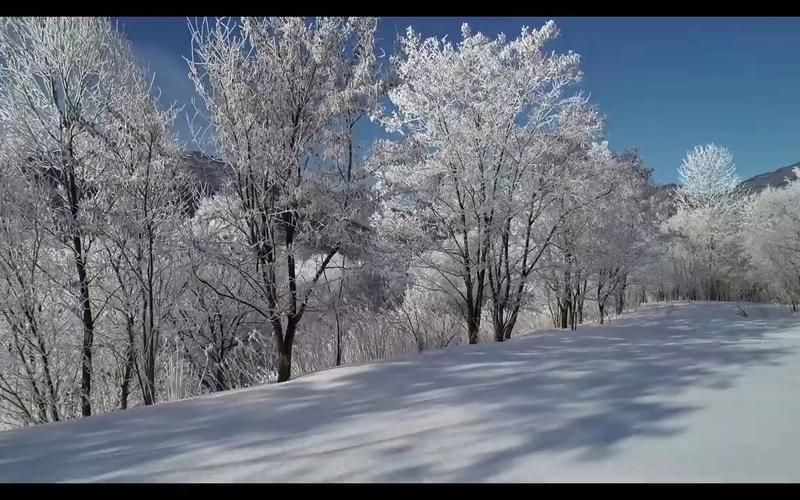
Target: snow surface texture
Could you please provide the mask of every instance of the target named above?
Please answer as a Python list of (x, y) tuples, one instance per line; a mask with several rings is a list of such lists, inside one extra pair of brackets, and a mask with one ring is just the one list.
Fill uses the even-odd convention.
[(459, 347), (391, 361), (327, 370), (276, 386), (263, 386), (74, 421), (0, 433), (0, 481), (444, 481), (800, 481), (800, 317), (769, 306), (744, 305), (749, 317), (740, 316), (734, 303), (694, 303), (647, 307), (610, 325), (530, 335), (507, 343)]

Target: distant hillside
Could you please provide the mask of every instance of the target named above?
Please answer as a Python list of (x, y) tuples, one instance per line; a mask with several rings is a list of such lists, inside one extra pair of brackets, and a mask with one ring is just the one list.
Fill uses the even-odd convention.
[(208, 195), (213, 195), (219, 191), (227, 178), (232, 174), (231, 170), (222, 162), (214, 159), (198, 151), (192, 151), (185, 154), (181, 157), (181, 165), (195, 180), (197, 189)]
[[(188, 152), (182, 156), (182, 165), (195, 179), (198, 187), (208, 195), (213, 195), (219, 191), (232, 172), (224, 163), (196, 151)], [(745, 179), (741, 184), (752, 192), (758, 192), (769, 186), (777, 187), (785, 184), (788, 179), (795, 179), (793, 168), (800, 167), (800, 162)], [(675, 183), (662, 184), (655, 187), (657, 203), (663, 204), (670, 215), (674, 210), (671, 201), (672, 192), (679, 186)]]
[(786, 183), (788, 179), (794, 179), (795, 175), (792, 168), (800, 167), (800, 162), (774, 170), (754, 176), (742, 182), (741, 185), (747, 187), (751, 190), (757, 192), (762, 190), (768, 186), (778, 187)]
[[(800, 166), (800, 162), (771, 171), (759, 174), (742, 181), (741, 186), (747, 188), (752, 192), (759, 192), (768, 186), (777, 187), (787, 184), (787, 180), (791, 180), (796, 178), (793, 169)], [(670, 183), (657, 186), (657, 190), (664, 194), (662, 196), (671, 195), (678, 186), (676, 183)]]

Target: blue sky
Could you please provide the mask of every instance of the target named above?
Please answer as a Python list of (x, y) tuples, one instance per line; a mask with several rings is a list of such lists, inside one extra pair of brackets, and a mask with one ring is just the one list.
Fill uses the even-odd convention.
[[(579, 88), (589, 93), (607, 119), (607, 133), (612, 149), (639, 147), (646, 163), (654, 168), (656, 181), (675, 182), (682, 157), (696, 144), (714, 142), (731, 148), (740, 176), (747, 177), (800, 161), (800, 62), (796, 53), (800, 43), (800, 18), (554, 18), (561, 31), (561, 38), (550, 46), (555, 51), (573, 50), (581, 55), (584, 79)], [(120, 26), (132, 42), (140, 58), (153, 69), (164, 100), (188, 104), (194, 92), (183, 56), (189, 56), (190, 44), (186, 18), (119, 18)], [(464, 21), (475, 30), (493, 36), (501, 32), (514, 37), (523, 25), (540, 27), (546, 18), (428, 18), (382, 18), (379, 23), (379, 46), (391, 53), (394, 37), (410, 25), (426, 36), (444, 36), (457, 41)], [(181, 119), (181, 132), (186, 133), (185, 119)]]

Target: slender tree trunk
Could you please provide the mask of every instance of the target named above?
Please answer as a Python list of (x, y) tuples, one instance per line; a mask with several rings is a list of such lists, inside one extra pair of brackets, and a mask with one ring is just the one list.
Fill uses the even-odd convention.
[(289, 380), (291, 375), (292, 352), (291, 348), (285, 346), (279, 350), (278, 377), (276, 382), (284, 382)]
[(468, 320), (468, 340), (469, 344), (477, 344), (479, 341), (480, 317), (476, 317), (474, 311)]
[(627, 275), (622, 275), (622, 276), (618, 285), (616, 298), (617, 296), (615, 312), (619, 315), (623, 312), (625, 305), (625, 295), (627, 283)]
[(226, 384), (224, 370), (224, 358), (226, 351), (224, 327), (224, 321), (221, 314), (216, 314), (215, 317), (218, 325), (218, 329), (213, 330), (213, 335), (216, 335), (216, 331), (219, 330), (220, 345), (213, 357), (214, 368), (215, 372), (213, 380), (215, 391), (222, 391), (227, 389)]
[(503, 342), (505, 339), (505, 329), (503, 323), (502, 318), (498, 319), (495, 315), (493, 327), (494, 333), (494, 338), (496, 342)]
[(291, 375), (292, 357), (292, 349), (295, 327), (292, 319), (290, 319), (286, 329), (286, 334), (283, 339), (283, 341), (278, 344), (278, 377), (277, 382), (284, 382), (289, 380)]
[(547, 304), (550, 315), (554, 328), (559, 328), (559, 321), (558, 308), (557, 306), (554, 310), (551, 298), (549, 288), (547, 290)]
[(286, 330), (282, 342), (278, 345), (279, 349), (278, 377), (277, 382), (284, 382), (289, 380), (291, 376), (292, 356), (293, 341), (297, 323), (297, 316), (298, 312), (297, 303), (296, 268), (294, 241), (296, 222), (296, 212), (292, 209), (286, 213), (284, 221), (286, 261), (290, 303), (290, 310), (288, 316)]
[(91, 308), (87, 267), (87, 257), (79, 220), (80, 204), (82, 200), (82, 192), (77, 183), (71, 119), (65, 111), (67, 106), (63, 101), (63, 95), (56, 95), (56, 103), (62, 120), (61, 135), (67, 140), (60, 145), (62, 160), (62, 166), (65, 172), (67, 208), (69, 212), (68, 224), (72, 243), (73, 257), (78, 278), (81, 316), (83, 331), (83, 336), (81, 350), (81, 388), (80, 395), (82, 416), (91, 416), (92, 353), (93, 347), (94, 319)]
[[(86, 266), (86, 255), (81, 235), (77, 227), (73, 227), (72, 234), (73, 255), (79, 284), (81, 314), (83, 330), (81, 374), (81, 404), (82, 416), (86, 417), (92, 415), (91, 404), (92, 360), (94, 323), (91, 307), (88, 278)], [(73, 172), (68, 177), (70, 194), (69, 198), (70, 210), (73, 224), (78, 224), (79, 195)]]
[[(570, 319), (572, 315), (573, 300), (572, 295), (571, 274), (568, 269), (564, 271), (564, 291), (562, 315), (561, 328), (568, 328)], [(565, 257), (565, 263), (570, 266), (571, 254), (567, 254)]]
[(342, 359), (341, 338), (342, 338), (340, 320), (337, 313), (336, 318), (336, 354), (335, 365), (339, 367), (342, 363)]
[(127, 337), (126, 362), (123, 374), (123, 380), (121, 385), (120, 404), (120, 409), (127, 409), (130, 390), (130, 384), (135, 371), (140, 383), (140, 387), (142, 386), (141, 381), (141, 375), (136, 363), (135, 338), (134, 334), (135, 320), (133, 313), (126, 313), (126, 331)]
[(508, 322), (505, 327), (504, 336), (505, 340), (510, 340), (510, 339), (518, 317), (519, 305), (517, 304), (512, 311), (512, 314)]
[(215, 389), (217, 392), (227, 390), (227, 386), (225, 380), (222, 361), (221, 360), (216, 363)]
[(79, 281), (82, 316), (83, 332), (82, 352), (81, 375), (81, 404), (82, 416), (92, 416), (91, 403), (92, 363), (94, 323), (91, 308), (87, 273), (84, 258), (82, 243), (80, 237), (76, 236), (73, 239), (73, 243), (78, 250), (75, 253), (75, 263)]
[(465, 279), (467, 306), (466, 315), (468, 342), (470, 345), (479, 343), (480, 313), (481, 315), (480, 304), (480, 300), (475, 300), (473, 292), (473, 285), (471, 279)]
[[(141, 291), (142, 299), (141, 318), (142, 322), (141, 326), (142, 338), (142, 359), (144, 378), (139, 377), (144, 405), (148, 406), (154, 404), (154, 388), (150, 381), (154, 379), (154, 364), (151, 355), (152, 350), (151, 345), (153, 340), (151, 335), (148, 331), (148, 295), (144, 287)], [(151, 369), (153, 377), (151, 380)]]
[[(339, 307), (342, 301), (344, 280), (344, 274), (346, 267), (346, 258), (343, 254), (342, 259), (342, 266), (341, 275), (339, 279), (338, 295), (335, 304), (334, 312), (336, 324), (336, 358), (335, 362), (336, 366), (340, 366), (342, 363), (342, 348), (341, 344), (342, 338), (341, 325), (341, 321)], [(352, 143), (350, 146), (352, 156)]]
[[(48, 422), (47, 412), (46, 397), (41, 392), (33, 376), (31, 375), (30, 381), (32, 388), (33, 396), (32, 398), (38, 412), (38, 423), (44, 423)], [(29, 362), (31, 366), (35, 366), (35, 361), (33, 355), (30, 355)]]
[(573, 331), (576, 329), (577, 309), (576, 299), (574, 295), (571, 303), (570, 320), (570, 326)]
[[(94, 322), (91, 307), (88, 278), (86, 267), (86, 256), (82, 238), (77, 227), (73, 227), (72, 232), (73, 255), (79, 284), (80, 302), (83, 331), (81, 377), (81, 404), (82, 416), (91, 416), (92, 349), (93, 345)], [(70, 213), (72, 218), (72, 223), (76, 225), (78, 220), (79, 202), (79, 192), (74, 177), (74, 173), (70, 172), (68, 176)]]
[(498, 295), (499, 292), (495, 291), (494, 294), (494, 298), (492, 308), (493, 329), (494, 335), (494, 340), (497, 342), (503, 342), (505, 339), (505, 331), (503, 318), (505, 310), (505, 305), (503, 300)]
[(51, 373), (49, 356), (47, 352), (44, 338), (42, 337), (32, 314), (29, 315), (30, 328), (38, 343), (37, 347), (42, 361), (42, 365), (48, 397), (48, 406), (50, 410), (52, 421), (59, 421), (60, 419), (57, 407), (57, 400), (54, 382)]
[(121, 409), (127, 409), (128, 405), (129, 392), (130, 388), (130, 381), (132, 376), (133, 360), (133, 349), (131, 345), (127, 350), (126, 361), (123, 374), (123, 380), (121, 384), (120, 403), (119, 405)]
[(154, 252), (153, 243), (154, 237), (152, 225), (148, 221), (147, 228), (148, 248), (147, 271), (147, 299), (146, 303), (147, 317), (147, 333), (149, 338), (147, 355), (147, 371), (146, 376), (149, 395), (149, 402), (145, 401), (145, 405), (151, 405), (156, 403), (156, 355), (159, 339), (154, 320), (155, 313), (154, 294)]
[(584, 280), (584, 282), (582, 286), (582, 290), (580, 294), (580, 297), (578, 305), (578, 320), (579, 324), (583, 324), (584, 320), (583, 318), (584, 314), (584, 301), (588, 284), (588, 280)]

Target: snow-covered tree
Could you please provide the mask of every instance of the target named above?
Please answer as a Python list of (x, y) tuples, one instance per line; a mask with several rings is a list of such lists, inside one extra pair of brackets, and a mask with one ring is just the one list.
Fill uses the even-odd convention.
[(552, 231), (549, 225), (540, 235), (539, 220), (560, 179), (559, 164), (547, 155), (560, 147), (564, 135), (586, 135), (596, 126), (583, 96), (567, 94), (568, 87), (580, 79), (578, 54), (547, 54), (543, 46), (559, 34), (553, 21), (534, 31), (524, 27), (518, 38), (508, 41), (503, 34), (493, 40), (462, 25), (462, 40), (456, 44), (433, 38), (423, 39), (409, 28), (393, 61), (397, 85), (388, 92), (395, 111), (381, 121), (389, 132), (401, 134), (403, 142), (385, 141), (379, 144), (372, 158), (384, 202), (376, 221), (380, 230), (406, 255), (411, 266), (432, 271), (419, 273), (427, 287), (449, 295), (466, 322), (469, 343), (477, 343), (483, 308), (489, 294), (498, 301), (497, 335), (500, 340), (510, 333), (527, 279)]
[(574, 329), (583, 319), (583, 310), (590, 278), (597, 263), (591, 254), (599, 251), (598, 246), (603, 244), (597, 235), (608, 218), (603, 215), (605, 207), (616, 199), (614, 193), (623, 183), (623, 171), (605, 142), (584, 143), (576, 144), (565, 160), (562, 168), (566, 170), (569, 181), (553, 205), (551, 211), (564, 219), (558, 230), (554, 235), (552, 244), (544, 251), (542, 264), (537, 272), (543, 281), (551, 303), (555, 302), (555, 309), (551, 307), (555, 326)]
[(104, 146), (97, 152), (108, 166), (107, 177), (100, 194), (104, 217), (100, 232), (106, 261), (114, 277), (113, 298), (125, 324), (125, 364), (121, 400), (121, 405), (126, 406), (127, 386), (134, 374), (139, 384), (144, 404), (149, 405), (156, 401), (156, 372), (158, 364), (158, 350), (162, 345), (164, 330), (171, 321), (172, 310), (189, 277), (180, 263), (182, 255), (179, 228), (188, 211), (189, 179), (178, 165), (179, 153), (170, 128), (175, 116), (173, 109), (161, 110), (152, 96), (152, 90), (141, 69), (131, 66), (124, 85), (118, 90), (124, 99), (109, 110), (111, 117), (109, 126), (94, 131)]
[[(354, 129), (354, 124), (373, 109), (383, 85), (376, 80), (374, 45), (375, 18), (321, 18), (308, 21), (301, 18), (223, 19), (190, 27), (194, 51), (189, 73), (208, 111), (217, 156), (232, 170), (232, 181), (224, 202), (223, 224), (235, 234), (228, 242), (218, 242), (229, 250), (208, 253), (233, 266), (259, 298), (256, 302), (246, 302), (270, 327), (276, 350), (278, 382), (290, 379), (292, 351), (297, 326), (305, 313), (309, 298), (331, 260), (361, 234), (359, 220), (366, 197), (367, 180), (346, 147), (347, 155), (330, 155)], [(226, 298), (244, 301), (196, 272), (198, 278)], [(297, 261), (304, 256), (310, 265), (301, 271)]]
[(587, 273), (592, 285), (591, 293), (597, 304), (600, 323), (604, 323), (607, 301), (613, 297), (615, 301), (615, 311), (618, 315), (623, 311), (628, 278), (643, 262), (648, 245), (653, 244), (656, 216), (649, 203), (650, 186), (649, 179), (650, 171), (642, 167), (640, 158), (634, 150), (612, 156), (615, 166), (612, 195), (603, 198), (593, 205), (593, 212), (589, 214), (590, 222), (581, 257), (588, 267)]
[(740, 182), (735, 174), (732, 156), (726, 148), (711, 144), (706, 146), (698, 146), (688, 153), (679, 169), (680, 185), (674, 194), (678, 212), (666, 222), (666, 228), (674, 237), (676, 264), (689, 281), (683, 284), (690, 297), (697, 297), (700, 293), (705, 299), (716, 300), (729, 296), (736, 286), (733, 282), (745, 267), (737, 234), (746, 195), (738, 186)]
[[(597, 116), (594, 108), (581, 101), (568, 104), (561, 109), (556, 126), (545, 139), (547, 147), (535, 157), (523, 160), (527, 165), (519, 179), (518, 190), (510, 198), (518, 204), (508, 203), (503, 205), (513, 210), (500, 210), (504, 222), (500, 227), (498, 239), (493, 242), (490, 257), (489, 280), (492, 298), (491, 304), (495, 341), (509, 340), (521, 308), (531, 299), (530, 292), (533, 279), (548, 248), (567, 232), (570, 224), (574, 222), (579, 212), (608, 193), (603, 180), (605, 162), (598, 153), (602, 149), (592, 148), (593, 139), (600, 135), (602, 122)], [(587, 156), (597, 161), (585, 161)], [(586, 190), (590, 186), (601, 188)]]
[(768, 187), (753, 197), (747, 207), (741, 231), (745, 245), (756, 269), (756, 280), (763, 282), (770, 283), (796, 311), (800, 302), (800, 168), (793, 171), (796, 177), (782, 187)]
[(6, 18), (0, 21), (0, 93), (0, 127), (5, 134), (11, 161), (18, 169), (20, 175), (30, 179), (47, 179), (37, 184), (46, 188), (54, 206), (52, 220), (42, 226), (72, 253), (73, 267), (69, 281), (74, 289), (83, 331), (81, 350), (81, 410), (84, 417), (91, 414), (92, 361), (95, 330), (99, 305), (94, 303), (93, 281), (98, 272), (91, 259), (99, 221), (99, 194), (108, 178), (108, 164), (100, 153), (104, 148), (103, 139), (97, 134), (117, 125), (113, 110), (121, 108), (125, 95), (121, 92), (134, 60), (129, 49), (105, 18)]
[[(191, 280), (173, 312), (175, 341), (179, 346), (184, 359), (199, 377), (196, 382), (203, 392), (212, 392), (256, 385), (270, 381), (269, 362), (273, 358), (271, 339), (258, 334), (259, 321), (252, 309), (239, 302), (228, 299), (216, 293), (212, 289), (196, 280)], [(234, 293), (245, 302), (257, 300), (237, 272), (229, 267), (212, 261), (200, 264), (198, 272), (211, 282)]]
[(10, 425), (26, 425), (60, 420), (71, 417), (70, 392), (79, 388), (77, 364), (80, 358), (69, 335), (71, 315), (68, 307), (63, 307), (61, 289), (53, 286), (50, 275), (58, 261), (48, 234), (42, 226), (49, 216), (48, 200), (19, 177), (18, 173), (3, 160), (0, 164), (0, 422)]
[(679, 187), (675, 195), (676, 202), (680, 208), (690, 208), (709, 207), (720, 208), (728, 206), (739, 198), (737, 191), (740, 181), (735, 172), (735, 167), (732, 154), (727, 148), (716, 145), (712, 143), (704, 146), (696, 146), (693, 150), (688, 152), (678, 169), (679, 179)]

